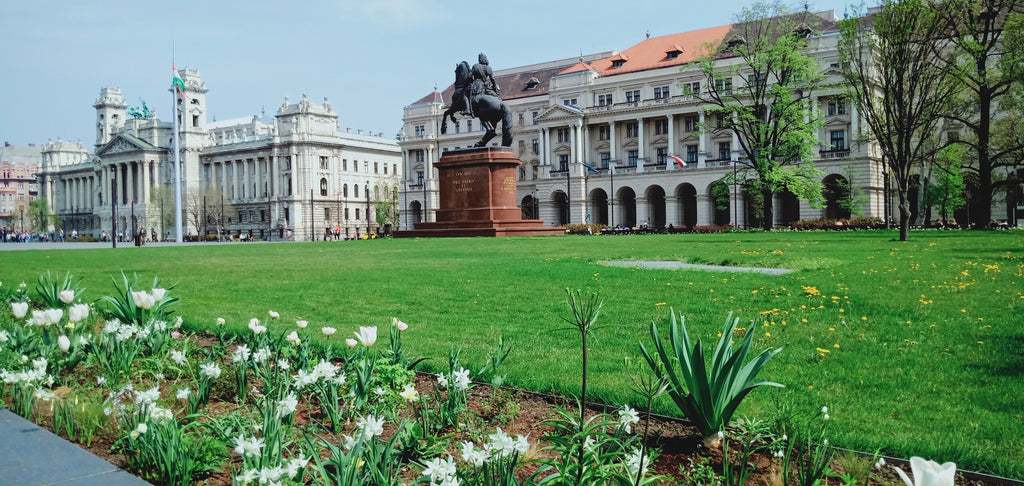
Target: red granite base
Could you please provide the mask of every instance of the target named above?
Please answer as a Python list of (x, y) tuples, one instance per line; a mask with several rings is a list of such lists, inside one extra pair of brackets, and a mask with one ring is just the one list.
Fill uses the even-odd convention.
[(440, 207), (436, 212), (437, 222), (416, 223), (413, 230), (395, 231), (394, 237), (460, 237), (483, 236), (524, 236), (564, 234), (564, 229), (545, 227), (542, 220), (521, 220), (521, 210), (516, 204), (516, 171), (521, 162), (508, 148), (487, 147), (450, 151), (445, 153), (437, 164), (439, 179)]

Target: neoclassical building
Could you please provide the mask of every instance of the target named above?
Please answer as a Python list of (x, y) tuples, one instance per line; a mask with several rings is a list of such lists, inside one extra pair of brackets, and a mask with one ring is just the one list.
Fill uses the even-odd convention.
[[(514, 150), (523, 162), (518, 179), (518, 197), (525, 217), (538, 217), (553, 225), (584, 222), (635, 227), (646, 223), (652, 227), (755, 224), (741, 186), (726, 186), (730, 197), (723, 210), (712, 196), (726, 173), (734, 171), (741, 156), (735, 135), (706, 121), (708, 109), (693, 93), (700, 92), (705, 79), (695, 62), (707, 45), (717, 46), (728, 39), (733, 26), (729, 25), (649, 38), (621, 52), (610, 52), (494, 72), (503, 100), (515, 111)], [(816, 209), (787, 192), (774, 195), (775, 224), (783, 224), (800, 219), (850, 216), (836, 200), (841, 186), (854, 186), (863, 198), (862, 214), (874, 217), (886, 217), (884, 170), (879, 154), (871, 145), (857, 143), (864, 128), (851, 101), (843, 99), (835, 14), (831, 11), (819, 13), (825, 29), (808, 37), (808, 49), (821, 65), (827, 78), (812, 99), (822, 117), (815, 166), (824, 173), (826, 207)], [(403, 183), (403, 226), (410, 227), (415, 221), (433, 221), (438, 200), (435, 164), (445, 150), (471, 146), (483, 134), (472, 120), (462, 119), (444, 135), (439, 132), (442, 113), (451, 100), (452, 85), (443, 92), (433, 92), (405, 108), (401, 144), (406, 177)], [(748, 79), (741, 68), (736, 76), (722, 81), (740, 86)], [(724, 71), (741, 61), (725, 56), (717, 61)], [(675, 154), (686, 162), (683, 168), (668, 154)]]
[[(339, 227), (345, 235), (380, 231), (375, 208), (378, 203), (396, 203), (402, 166), (398, 143), (382, 135), (339, 129), (338, 114), (327, 100), (314, 104), (305, 95), (295, 104), (286, 99), (273, 117), (259, 116), (208, 122), (207, 88), (196, 69), (180, 69), (185, 97), (178, 94), (183, 227), (186, 234), (215, 234), (219, 231), (275, 239), (291, 236), (297, 240), (321, 238), (326, 228)], [(129, 109), (119, 89), (103, 88), (96, 102), (96, 140), (94, 150), (60, 140), (44, 145), (38, 187), (70, 229), (97, 236), (104, 232), (131, 230), (133, 216), (136, 227), (155, 228), (162, 237), (173, 236), (173, 123), (156, 118), (128, 117)]]

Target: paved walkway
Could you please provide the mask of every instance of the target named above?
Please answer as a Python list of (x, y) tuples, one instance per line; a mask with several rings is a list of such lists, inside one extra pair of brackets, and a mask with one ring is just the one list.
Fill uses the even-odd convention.
[(624, 267), (637, 267), (647, 269), (692, 269), (708, 271), (727, 272), (746, 272), (759, 273), (771, 275), (779, 275), (792, 272), (790, 269), (774, 268), (748, 267), (726, 266), (699, 264), (693, 264), (676, 261), (641, 261), (619, 260), (617, 261), (601, 261), (597, 263), (609, 266)]
[[(112, 248), (112, 242), (91, 242), (27, 242), (23, 243), (4, 243), (0, 244), (0, 251), (32, 250), (77, 249), (108, 249)], [(257, 242), (205, 242), (201, 243), (193, 242), (147, 242), (142, 248), (173, 246), (225, 245), (243, 245), (269, 243), (280, 243), (284, 242), (275, 240), (270, 242), (259, 241)], [(119, 242), (116, 249), (136, 249), (133, 243), (127, 243)]]
[(32, 423), (4, 408), (0, 408), (0, 485), (35, 486), (57, 485), (64, 486), (147, 486), (148, 483), (75, 445)]

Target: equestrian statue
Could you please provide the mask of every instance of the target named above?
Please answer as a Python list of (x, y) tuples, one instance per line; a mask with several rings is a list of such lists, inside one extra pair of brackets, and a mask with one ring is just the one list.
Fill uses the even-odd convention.
[(496, 125), (500, 121), (502, 125), (502, 146), (510, 147), (512, 143), (512, 112), (499, 96), (500, 87), (495, 82), (492, 70), (485, 55), (481, 53), (478, 58), (479, 62), (471, 68), (466, 60), (459, 63), (455, 69), (456, 79), (450, 106), (444, 113), (442, 118), (441, 133), (447, 133), (447, 121), (449, 117), (456, 122), (456, 113), (473, 118), (478, 118), (486, 132), (481, 140), (477, 141), (474, 147), (484, 147), (496, 134)]

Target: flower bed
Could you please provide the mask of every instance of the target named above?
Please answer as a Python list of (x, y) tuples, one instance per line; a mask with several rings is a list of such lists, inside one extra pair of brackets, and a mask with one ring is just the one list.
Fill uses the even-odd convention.
[[(641, 369), (627, 367), (637, 393), (649, 407), (652, 397), (668, 391), (694, 419), (695, 426), (628, 407), (578, 407), (574, 401), (502, 388), (502, 364), (512, 345), (500, 340), (482, 370), (467, 369), (454, 348), (437, 376), (413, 373), (422, 360), (407, 355), (401, 341), (409, 326), (395, 318), (387, 327), (387, 343), (379, 342), (377, 326), (342, 332), (353, 337), (342, 340), (333, 327), (314, 328), (301, 319), (290, 320), (273, 311), (249, 321), (248, 332), (236, 336), (221, 332), (221, 319), (212, 334), (184, 334), (173, 314), (173, 290), (122, 278), (116, 293), (94, 304), (80, 302), (80, 282), (44, 275), (32, 292), (24, 285), (1, 296), (12, 303), (8, 315), (0, 316), (0, 396), (9, 408), (156, 484), (413, 484), (464, 485), (523, 484), (788, 484), (812, 486), (823, 480), (846, 485), (893, 482), (891, 470), (873, 470), (874, 458), (837, 454), (827, 441), (828, 410), (786, 412), (769, 420), (732, 419), (730, 408), (712, 410), (719, 382), (727, 392), (737, 375), (736, 403), (755, 386), (756, 371), (778, 350), (764, 352), (745, 365), (750, 339), (743, 339), (733, 360), (734, 321), (727, 320), (708, 375), (704, 374), (703, 345), (689, 343), (684, 323), (673, 323), (671, 340), (676, 357), (656, 343)], [(568, 295), (573, 318), (566, 320), (580, 333), (586, 370), (586, 338), (601, 309), (598, 298), (577, 293)], [(700, 387), (701, 380), (711, 380), (704, 394), (687, 392)], [(326, 346), (312, 346), (313, 334), (326, 337)], [(914, 465), (917, 479), (929, 464)], [(700, 366), (675, 368), (694, 359)]]

